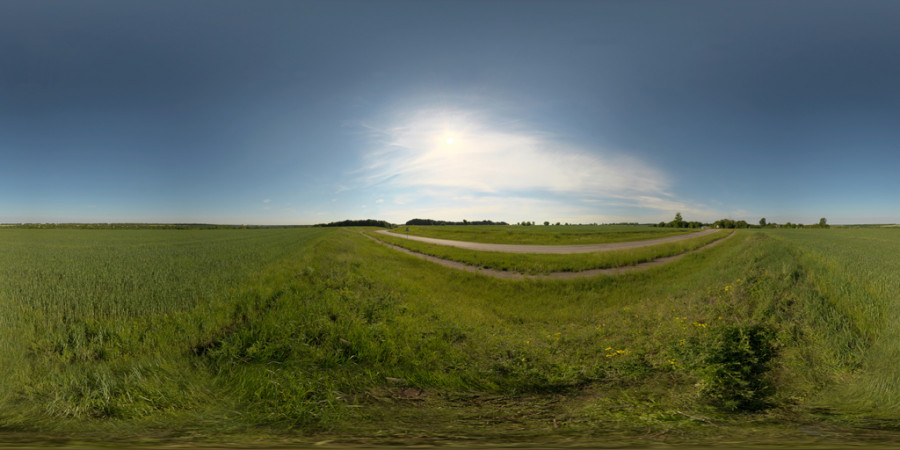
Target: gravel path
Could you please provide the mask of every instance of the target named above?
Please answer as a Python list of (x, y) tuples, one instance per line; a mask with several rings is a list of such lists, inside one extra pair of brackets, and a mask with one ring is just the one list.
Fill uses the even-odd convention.
[(615, 275), (644, 270), (666, 264), (677, 260), (689, 254), (701, 251), (719, 244), (735, 234), (733, 233), (694, 250), (672, 256), (660, 258), (647, 262), (634, 265), (613, 268), (599, 269), (571, 272), (553, 272), (548, 274), (534, 275), (524, 274), (517, 272), (483, 268), (416, 252), (381, 241), (371, 236), (364, 234), (363, 235), (379, 243), (395, 250), (451, 268), (498, 278), (518, 280), (527, 279), (569, 279), (590, 277), (598, 275)]
[[(584, 253), (637, 248), (684, 240), (721, 231), (716, 229), (709, 229), (699, 232), (648, 240), (599, 244), (577, 245), (520, 245), (479, 243), (432, 238), (410, 235), (409, 239), (433, 244), (450, 246), (473, 250), (512, 253), (555, 254), (567, 254)], [(379, 230), (375, 232), (397, 237), (407, 238), (405, 235), (390, 232), (386, 230)]]

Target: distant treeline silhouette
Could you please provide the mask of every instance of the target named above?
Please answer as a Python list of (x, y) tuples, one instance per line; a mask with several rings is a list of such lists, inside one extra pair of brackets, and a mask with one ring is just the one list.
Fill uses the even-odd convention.
[(406, 222), (406, 225), (508, 225), (508, 223), (503, 221), (497, 222), (489, 220), (473, 221), (464, 220), (461, 222), (446, 221), (429, 219), (422, 219), (416, 218)]
[(347, 220), (325, 224), (316, 224), (315, 227), (346, 227), (363, 226), (374, 227), (393, 228), (393, 225), (383, 220), (366, 219), (364, 220)]

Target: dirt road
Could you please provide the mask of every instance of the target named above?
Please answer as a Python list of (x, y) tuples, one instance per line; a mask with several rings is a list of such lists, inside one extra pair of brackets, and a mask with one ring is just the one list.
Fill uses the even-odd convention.
[[(577, 245), (520, 245), (479, 243), (431, 238), (409, 235), (409, 239), (433, 244), (450, 246), (473, 250), (512, 253), (555, 254), (567, 254), (586, 253), (637, 248), (684, 240), (721, 231), (716, 229), (710, 229), (699, 232), (648, 240), (599, 244)], [(377, 233), (385, 234), (390, 236), (406, 238), (406, 236), (384, 230), (378, 230)]]
[(381, 244), (398, 251), (439, 264), (445, 267), (481, 274), (495, 278), (520, 280), (525, 279), (570, 279), (590, 277), (598, 275), (615, 275), (644, 270), (666, 264), (680, 259), (689, 254), (701, 251), (719, 244), (734, 235), (733, 231), (732, 233), (697, 249), (676, 255), (657, 259), (647, 262), (634, 265), (613, 268), (599, 269), (571, 272), (553, 272), (548, 274), (536, 275), (523, 274), (518, 272), (498, 270), (479, 267), (416, 252), (378, 240), (368, 235), (363, 235)]

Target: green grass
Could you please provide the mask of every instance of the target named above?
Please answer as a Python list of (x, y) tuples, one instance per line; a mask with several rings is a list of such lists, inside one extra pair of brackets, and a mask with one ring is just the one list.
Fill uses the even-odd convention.
[(834, 395), (842, 400), (842, 404), (875, 409), (893, 411), (900, 407), (900, 382), (894, 362), (900, 359), (900, 307), (896, 299), (900, 280), (900, 230), (893, 228), (846, 228), (829, 230), (812, 230), (800, 233), (793, 231), (769, 232), (773, 237), (790, 243), (792, 250), (808, 271), (816, 301), (814, 303), (817, 331), (810, 339), (820, 347), (833, 349), (829, 358), (820, 362), (824, 365), (839, 365), (848, 369), (843, 375), (848, 381), (833, 387)]
[(723, 230), (719, 232), (675, 242), (639, 248), (576, 254), (515, 254), (499, 252), (478, 251), (433, 244), (376, 233), (368, 233), (379, 240), (421, 253), (480, 267), (531, 274), (545, 274), (555, 272), (569, 272), (603, 268), (622, 267), (650, 261), (660, 258), (679, 254), (696, 249), (728, 235), (728, 231)]
[(896, 288), (900, 279), (900, 230), (747, 230), (715, 247), (661, 267), (620, 276), (558, 281), (508, 281), (447, 269), (381, 246), (350, 229), (162, 231), (1, 230), (0, 238), (0, 439), (44, 440), (279, 443), (328, 441), (358, 444), (423, 443), (503, 443), (605, 445), (755, 442), (759, 443), (895, 442), (898, 382), (892, 367), (897, 346)]
[(220, 407), (208, 375), (198, 371), (196, 358), (186, 357), (195, 343), (200, 342), (228, 321), (235, 307), (271, 289), (265, 268), (304, 249), (325, 231), (315, 230), (112, 231), (106, 230), (10, 230), (0, 233), (0, 400), (4, 406), (0, 418), (6, 428), (51, 429), (88, 419), (138, 420), (165, 414)]
[(390, 231), (406, 236), (407, 227), (410, 235), (472, 242), (510, 244), (547, 245), (572, 245), (595, 244), (634, 241), (667, 237), (700, 231), (695, 229), (661, 228), (638, 225), (595, 225), (527, 226), (477, 225), (455, 226), (401, 226)]

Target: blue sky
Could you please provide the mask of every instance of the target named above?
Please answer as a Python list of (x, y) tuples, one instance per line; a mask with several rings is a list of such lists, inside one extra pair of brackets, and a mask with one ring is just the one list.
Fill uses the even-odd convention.
[(764, 216), (771, 222), (900, 223), (900, 186), (900, 3), (893, 1), (340, 1), (6, 1), (0, 3), (0, 222), (179, 222), (306, 224), (371, 217), (401, 223), (411, 219), (601, 222), (670, 220), (678, 211), (688, 220), (743, 219), (754, 223)]

